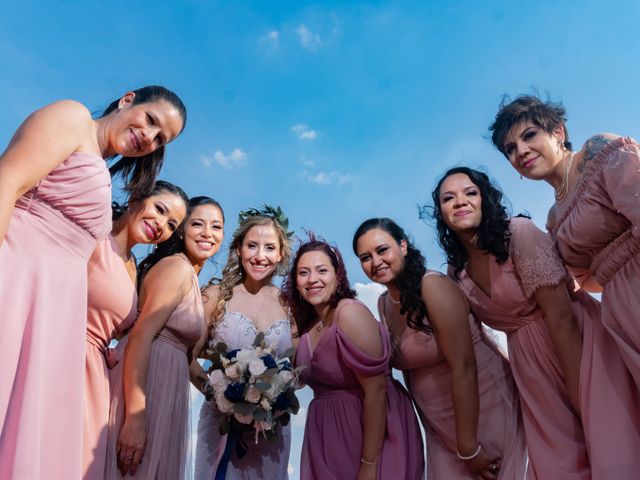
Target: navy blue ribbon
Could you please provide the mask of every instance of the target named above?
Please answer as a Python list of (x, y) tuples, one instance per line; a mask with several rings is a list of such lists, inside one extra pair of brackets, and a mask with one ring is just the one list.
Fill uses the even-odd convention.
[(227, 440), (224, 451), (215, 473), (214, 480), (225, 480), (228, 466), (231, 459), (231, 455), (234, 448), (235, 447), (237, 457), (240, 459), (244, 457), (248, 451), (248, 446), (242, 439), (242, 432), (235, 429), (231, 428), (227, 435)]

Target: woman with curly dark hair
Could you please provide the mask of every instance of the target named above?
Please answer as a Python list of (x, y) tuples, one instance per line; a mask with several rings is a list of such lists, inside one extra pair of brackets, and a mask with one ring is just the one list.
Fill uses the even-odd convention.
[(441, 480), (454, 479), (524, 479), (526, 470), (526, 450), (516, 389), (508, 363), (495, 344), (486, 336), (477, 320), (470, 313), (469, 305), (464, 295), (451, 279), (437, 272), (426, 269), (424, 257), (409, 239), (403, 229), (389, 218), (372, 218), (362, 223), (354, 233), (353, 248), (368, 279), (388, 287), (378, 300), (380, 319), (390, 332), (393, 346), (392, 366), (402, 370), (408, 387), (425, 423), (427, 442), (427, 477)]
[(529, 453), (531, 478), (558, 480), (591, 478), (589, 458), (580, 416), (580, 385), (589, 379), (581, 375), (581, 360), (588, 351), (582, 349), (581, 326), (599, 314), (599, 303), (587, 295), (571, 295), (572, 281), (553, 247), (553, 241), (527, 218), (509, 218), (502, 202), (502, 193), (490, 181), (486, 174), (466, 167), (457, 167), (446, 172), (433, 191), (434, 212), (440, 245), (444, 248), (453, 276), (469, 299), (473, 312), (479, 320), (495, 329), (506, 332), (512, 370), (520, 395), (527, 444)]
[(314, 399), (308, 408), (302, 452), (300, 478), (304, 480), (379, 479), (392, 478), (414, 480), (423, 479), (424, 464), (420, 431), (411, 402), (406, 392), (390, 375), (389, 361), (391, 352), (389, 336), (363, 304), (354, 299), (356, 293), (350, 287), (342, 258), (338, 250), (313, 236), (299, 247), (290, 270), (282, 286), (281, 297), (294, 316), (299, 337), (295, 364), (304, 367), (300, 375), (301, 382), (310, 385), (314, 392)]
[[(590, 451), (593, 474), (624, 479), (636, 478), (640, 463), (637, 453), (640, 448), (640, 295), (640, 147), (635, 140), (608, 134), (599, 134), (589, 138), (581, 149), (573, 151), (566, 125), (566, 112), (562, 104), (543, 100), (536, 96), (522, 95), (512, 100), (504, 98), (491, 128), (493, 145), (502, 153), (521, 176), (533, 180), (543, 180), (555, 189), (555, 202), (548, 213), (547, 226), (562, 258), (582, 289), (593, 292), (602, 292), (602, 307), (600, 317), (594, 320), (594, 349), (599, 353), (589, 366), (593, 391), (581, 403), (582, 415)], [(607, 385), (606, 391), (616, 391), (616, 398), (610, 399), (602, 393), (601, 385)], [(606, 429), (589, 430), (591, 421), (597, 419)]]

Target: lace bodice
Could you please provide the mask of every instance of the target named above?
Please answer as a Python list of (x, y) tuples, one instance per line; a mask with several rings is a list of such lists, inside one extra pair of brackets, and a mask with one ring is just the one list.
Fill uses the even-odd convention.
[[(223, 317), (217, 325), (214, 330), (213, 338), (209, 342), (214, 345), (218, 342), (225, 342), (231, 349), (250, 347), (253, 343), (258, 331), (253, 321), (242, 313), (231, 311), (225, 313)], [(291, 328), (289, 319), (285, 318), (274, 321), (264, 332), (265, 340), (268, 345), (276, 345), (276, 353), (281, 353), (291, 347)]]

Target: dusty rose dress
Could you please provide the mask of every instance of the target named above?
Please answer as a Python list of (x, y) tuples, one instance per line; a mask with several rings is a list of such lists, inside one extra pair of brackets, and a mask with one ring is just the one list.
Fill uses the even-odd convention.
[(110, 236), (97, 246), (88, 264), (88, 306), (86, 339), (87, 343), (86, 360), (83, 443), (84, 447), (83, 478), (99, 480), (104, 479), (107, 445), (107, 433), (111, 397), (109, 386), (107, 348), (112, 339), (129, 328), (135, 320), (137, 311), (137, 292), (123, 261), (116, 251), (114, 239)]
[(80, 479), (82, 468), (82, 416), (86, 320), (87, 262), (98, 241), (106, 237), (111, 228), (111, 181), (104, 159), (92, 153), (74, 153), (17, 201), (9, 223), (6, 236), (0, 247), (0, 402), (0, 479)]
[[(409, 376), (410, 392), (424, 420), (427, 440), (427, 478), (438, 480), (477, 480), (465, 463), (456, 456), (457, 444), (454, 407), (451, 394), (452, 386), (451, 370), (434, 336), (407, 327), (399, 338), (393, 340), (392, 366), (403, 371)], [(525, 478), (527, 455), (518, 396), (509, 364), (497, 347), (484, 333), (474, 317), (470, 314), (469, 322), (476, 357), (480, 398), (480, 409), (478, 421), (478, 440), (485, 451), (494, 458), (501, 458), (500, 480), (521, 480)], [(388, 296), (385, 292), (379, 300), (380, 316), (384, 324), (393, 315), (400, 315), (388, 301)], [(442, 274), (431, 271), (424, 276)]]
[[(510, 259), (499, 265), (492, 256), (490, 263), (491, 297), (484, 293), (463, 270), (458, 283), (467, 295), (474, 313), (478, 319), (492, 328), (506, 333), (511, 367), (520, 396), (532, 478), (543, 480), (586, 480), (592, 478), (581, 420), (573, 411), (566, 389), (560, 363), (554, 349), (542, 311), (535, 301), (534, 294), (539, 287), (556, 285), (568, 281), (566, 272), (553, 247), (551, 239), (528, 219), (514, 218), (511, 222)], [(579, 323), (591, 322), (587, 316), (598, 317), (599, 304), (586, 294), (572, 304)], [(583, 359), (590, 354), (588, 348), (583, 348)]]
[(556, 204), (556, 219), (548, 226), (557, 244), (561, 257), (581, 281), (592, 275), (603, 288), (601, 321), (594, 321), (596, 352), (591, 361), (590, 393), (584, 396), (581, 407), (589, 442), (594, 477), (624, 479), (638, 478), (640, 470), (640, 202), (640, 146), (631, 138), (620, 138), (609, 142), (587, 165), (587, 171), (571, 196), (562, 204)]
[[(252, 440), (248, 440), (248, 451), (242, 459), (238, 459), (234, 449), (226, 473), (225, 480), (287, 480), (291, 437), (291, 424), (281, 427), (276, 441), (269, 442), (260, 436), (257, 444)], [(202, 406), (198, 423), (195, 470), (195, 480), (213, 480), (227, 442), (227, 436), (220, 435), (219, 430), (223, 417), (213, 403), (205, 401)], [(253, 321), (240, 312), (227, 311), (216, 327), (209, 344), (214, 345), (220, 342), (226, 343), (229, 350), (240, 348), (252, 348), (253, 342), (258, 332)], [(266, 344), (275, 346), (276, 352), (281, 354), (291, 347), (291, 329), (289, 319), (285, 318), (276, 321), (264, 331)]]
[(365, 354), (352, 344), (336, 323), (341, 309), (345, 304), (357, 301), (349, 300), (341, 303), (335, 313), (335, 319), (312, 352), (308, 334), (304, 334), (300, 339), (296, 357), (296, 366), (307, 366), (302, 370), (300, 380), (313, 389), (314, 397), (308, 408), (301, 458), (300, 480), (334, 480), (355, 479), (360, 466), (363, 437), (363, 393), (355, 374), (370, 376), (387, 374), (387, 418), (385, 439), (378, 461), (377, 474), (379, 479), (417, 480), (423, 478), (424, 472), (423, 447), (418, 423), (409, 396), (399, 383), (391, 378), (389, 362), (391, 354), (391, 346), (387, 329), (379, 325), (384, 349), (382, 358), (373, 358)]
[[(117, 440), (124, 421), (123, 373), (123, 361), (119, 362), (110, 372), (110, 381), (112, 397), (107, 452), (106, 479), (136, 478), (142, 480), (154, 479), (179, 480), (187, 478), (187, 455), (189, 440), (189, 367), (187, 355), (201, 336), (205, 327), (203, 305), (195, 269), (192, 278), (192, 289), (171, 314), (166, 324), (152, 343), (147, 380), (145, 417), (147, 432), (145, 452), (135, 476), (122, 477), (117, 467)], [(126, 347), (126, 338), (118, 344), (118, 351)], [(175, 255), (187, 262), (187, 258), (182, 254)]]

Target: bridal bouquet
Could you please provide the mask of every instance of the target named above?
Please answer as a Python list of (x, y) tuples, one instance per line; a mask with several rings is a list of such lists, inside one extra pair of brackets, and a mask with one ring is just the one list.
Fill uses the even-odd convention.
[(291, 414), (298, 414), (299, 402), (295, 394), (295, 390), (298, 384), (299, 369), (293, 369), (290, 360), (295, 351), (294, 346), (278, 357), (274, 348), (266, 345), (263, 334), (259, 332), (251, 348), (229, 350), (225, 343), (220, 342), (206, 352), (205, 358), (213, 362), (208, 373), (212, 390), (211, 400), (225, 416), (220, 428), (220, 434), (254, 432), (256, 444), (260, 433), (268, 439), (276, 438), (278, 425), (288, 425)]

